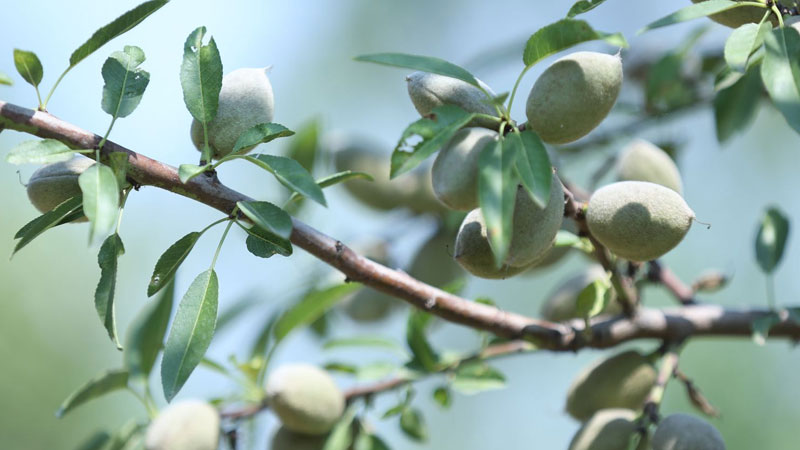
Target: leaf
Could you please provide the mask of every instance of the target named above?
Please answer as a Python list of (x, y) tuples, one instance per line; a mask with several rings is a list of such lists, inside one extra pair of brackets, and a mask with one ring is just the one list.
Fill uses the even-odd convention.
[(283, 249), (292, 248), (289, 241), (292, 230), (292, 221), (290, 216), (280, 208), (273, 204), (265, 201), (249, 201), (245, 202), (236, 202), (240, 211), (253, 222), (257, 230), (253, 230), (261, 238)]
[(81, 442), (75, 450), (99, 450), (103, 449), (111, 437), (109, 433), (105, 431), (98, 431), (89, 436), (88, 438)]
[(556, 235), (553, 247), (574, 247), (580, 244), (581, 238), (571, 232), (564, 230), (559, 230)]
[(394, 341), (381, 336), (358, 336), (360, 337), (342, 338), (334, 339), (330, 340), (324, 344), (323, 348), (327, 350), (336, 348), (363, 347), (381, 348), (386, 349), (402, 357), (408, 356), (408, 353)]
[(567, 14), (567, 18), (572, 18), (576, 16), (587, 12), (601, 5), (606, 0), (580, 0), (575, 3), (570, 9)]
[(178, 268), (189, 254), (202, 234), (202, 232), (190, 232), (171, 245), (159, 258), (156, 264), (147, 289), (147, 296), (150, 297), (159, 291), (170, 282), (172, 281)]
[(391, 66), (404, 68), (442, 75), (458, 79), (482, 89), (477, 80), (469, 71), (447, 61), (438, 58), (400, 53), (380, 53), (376, 54), (361, 55), (355, 58), (356, 61), (369, 62)]
[(308, 171), (303, 168), (298, 162), (289, 158), (264, 154), (243, 157), (248, 161), (273, 174), (278, 181), (288, 188), (326, 207), (327, 205), (325, 198), (321, 188), (316, 182)]
[(482, 362), (476, 362), (463, 365), (458, 369), (452, 382), (452, 388), (464, 394), (470, 395), (484, 391), (504, 388), (506, 383), (504, 375), (495, 369)]
[(452, 403), (452, 396), (450, 390), (447, 386), (439, 386), (434, 390), (432, 394), (433, 398), (440, 407), (444, 409), (449, 409)]
[(762, 90), (761, 76), (758, 70), (749, 70), (737, 82), (730, 86), (717, 92), (714, 98), (713, 105), (717, 138), (720, 143), (727, 141), (730, 137), (747, 129), (754, 119), (760, 99)]
[(112, 340), (119, 350), (123, 349), (118, 338), (116, 326), (114, 298), (115, 294), (118, 259), (125, 251), (123, 243), (118, 234), (114, 233), (107, 238), (103, 243), (98, 254), (98, 264), (101, 270), (101, 276), (96, 288), (94, 296), (95, 308), (100, 319)]
[(800, 62), (796, 56), (800, 51), (800, 35), (797, 30), (791, 27), (778, 28), (765, 35), (765, 54), (761, 69), (761, 76), (765, 87), (776, 108), (780, 111), (788, 123), (796, 132), (800, 133)]
[(127, 422), (114, 433), (110, 443), (103, 450), (128, 450), (128, 443), (138, 436), (141, 435), (144, 430), (144, 425), (139, 423), (134, 418)]
[(745, 73), (750, 57), (763, 43), (765, 35), (771, 31), (772, 26), (770, 21), (761, 24), (747, 23), (734, 30), (725, 42), (724, 53), (725, 60), (729, 67), (739, 72)]
[(358, 369), (356, 375), (357, 379), (361, 381), (375, 381), (385, 379), (401, 370), (396, 363), (384, 361), (380, 361), (367, 364)]
[(605, 276), (595, 280), (586, 286), (578, 295), (575, 314), (579, 317), (588, 318), (594, 317), (602, 312), (611, 300), (611, 282), (609, 277)]
[(207, 165), (200, 166), (192, 164), (180, 164), (178, 172), (179, 178), (183, 184), (187, 183), (191, 179), (204, 172), (211, 167)]
[(537, 206), (543, 209), (547, 206), (550, 198), (550, 190), (553, 177), (550, 160), (544, 145), (538, 136), (529, 129), (520, 134), (515, 132), (506, 136), (507, 141), (519, 149), (515, 166), (518, 175), (523, 185), (528, 191)]
[(339, 362), (329, 362), (322, 367), (327, 371), (338, 372), (346, 374), (353, 375), (358, 372), (358, 368), (352, 364), (348, 364)]
[(269, 258), (277, 254), (283, 256), (290, 256), (293, 251), (290, 241), (278, 240), (264, 232), (256, 226), (246, 230), (248, 234), (246, 241), (246, 247), (249, 252), (255, 256), (262, 258)]
[(336, 285), (320, 290), (313, 289), (289, 309), (283, 313), (274, 326), (274, 330), (273, 335), (277, 341), (281, 341), (293, 330), (299, 327), (307, 325), (315, 320), (338, 302), (342, 300), (349, 294), (363, 287), (357, 283), (348, 283), (346, 284)]
[(5, 85), (12, 86), (13, 84), (13, 80), (6, 73), (2, 72), (0, 72), (0, 85)]
[(184, 45), (184, 53), (180, 73), (180, 79), (183, 92), (184, 103), (193, 117), (201, 123), (208, 123), (216, 117), (222, 81), (222, 64), (216, 44), (212, 36), (206, 46), (202, 44), (206, 31), (206, 27), (199, 27), (189, 35)]
[(418, 442), (423, 442), (427, 440), (428, 436), (427, 427), (424, 421), (421, 411), (415, 408), (408, 408), (402, 411), (400, 418), (400, 428), (407, 436)]
[(113, 152), (108, 155), (110, 165), (115, 174), (117, 180), (118, 186), (122, 188), (129, 185), (127, 178), (127, 172), (129, 165), (128, 154), (123, 152)]
[(123, 361), (132, 378), (138, 378), (146, 381), (151, 372), (158, 354), (162, 348), (175, 297), (175, 282), (170, 282), (167, 289), (156, 299), (145, 305), (132, 321), (128, 328), (125, 341), (125, 349), (123, 353)]
[(776, 313), (769, 313), (769, 314), (754, 320), (751, 325), (753, 333), (752, 337), (754, 342), (760, 346), (764, 345), (769, 334), (769, 331), (773, 326), (781, 321), (779, 317)]
[(498, 266), (502, 264), (508, 254), (511, 240), (514, 206), (517, 193), (518, 181), (512, 170), (520, 150), (518, 146), (519, 140), (507, 140), (503, 139), (485, 145), (479, 157), (478, 194), (481, 211), (486, 224), (488, 237)]
[(76, 212), (82, 212), (82, 197), (78, 195), (63, 202), (50, 211), (34, 219), (21, 228), (15, 235), (15, 239), (21, 239), (17, 243), (12, 254), (14, 254), (23, 248), (37, 237), (52, 227), (65, 223), (66, 219), (72, 219)]
[(35, 87), (38, 87), (43, 77), (43, 67), (38, 57), (35, 53), (18, 49), (14, 49), (13, 53), (14, 63), (17, 70), (24, 80)]
[(369, 432), (363, 431), (356, 436), (356, 440), (354, 446), (354, 450), (390, 450), (389, 446), (382, 440), (377, 436)]
[(218, 303), (218, 277), (212, 268), (197, 276), (190, 286), (179, 305), (166, 342), (161, 367), (161, 375), (164, 394), (167, 400), (171, 401), (185, 383), (189, 376), (202, 359), (211, 342), (215, 327)]
[(580, 43), (596, 40), (603, 40), (614, 46), (627, 48), (628, 44), (623, 35), (619, 33), (612, 34), (596, 31), (586, 21), (573, 19), (563, 19), (537, 30), (528, 40), (523, 53), (523, 62), (527, 69), (547, 56), (554, 54), (572, 47)]
[(788, 237), (789, 231), (789, 219), (776, 207), (771, 207), (766, 211), (757, 234), (755, 245), (756, 255), (757, 262), (763, 271), (768, 274), (772, 273), (781, 261)]
[(414, 357), (412, 362), (422, 367), (425, 371), (430, 372), (436, 371), (440, 358), (429, 342), (427, 336), (427, 328), (432, 317), (430, 314), (417, 310), (411, 310), (407, 321), (406, 332), (406, 342)]
[(28, 163), (35, 164), (48, 164), (66, 161), (72, 158), (75, 153), (75, 151), (56, 139), (43, 139), (41, 140), (32, 140), (23, 142), (11, 149), (6, 157), (6, 161), (12, 164), (24, 164)]
[[(391, 169), (390, 178), (394, 178), (413, 169), (439, 149), (460, 129), (465, 126), (474, 118), (475, 114), (467, 112), (453, 105), (444, 105), (433, 109), (432, 114), (433, 118), (422, 118), (409, 125), (403, 133), (391, 156)], [(408, 150), (408, 140), (415, 136), (423, 139)]]
[(104, 372), (90, 380), (75, 391), (64, 401), (56, 412), (56, 416), (60, 418), (75, 408), (91, 400), (102, 396), (113, 391), (126, 388), (128, 379), (128, 371), (119, 369)]
[(115, 118), (123, 118), (131, 114), (139, 104), (150, 80), (150, 73), (138, 67), (144, 62), (145, 58), (144, 52), (137, 46), (125, 46), (122, 52), (118, 51), (113, 53), (106, 60), (101, 71), (105, 83), (103, 89), (101, 104), (103, 110)]
[[(316, 181), (318, 186), (321, 188), (325, 188), (343, 182), (353, 179), (364, 179), (370, 181), (374, 181), (374, 179), (369, 173), (346, 170), (346, 171), (339, 172), (322, 178)], [(301, 200), (302, 196), (294, 191), (287, 201), (287, 205), (291, 202)]]
[(356, 405), (351, 405), (345, 412), (333, 428), (327, 438), (324, 445), (321, 450), (347, 450), (353, 442), (353, 438), (352, 434), (353, 426), (352, 426), (356, 413)]
[(738, 6), (736, 1), (726, 0), (707, 0), (681, 9), (656, 21), (651, 23), (636, 33), (640, 34), (650, 30), (671, 25), (682, 22), (708, 16), (734, 8)]
[(91, 224), (90, 229), (90, 242), (96, 236), (106, 236), (115, 227), (119, 206), (119, 189), (116, 176), (111, 168), (100, 163), (95, 163), (79, 175), (78, 181), (83, 197), (83, 209)]
[(70, 68), (74, 66), (88, 56), (111, 40), (130, 30), (140, 23), (150, 15), (168, 3), (169, 0), (151, 0), (143, 3), (125, 13), (110, 23), (97, 30), (89, 39), (71, 54), (70, 59)]
[(277, 123), (262, 123), (254, 126), (243, 132), (238, 138), (231, 153), (236, 154), (250, 149), (260, 144), (270, 142), (278, 138), (293, 136), (295, 132)]
[(320, 120), (313, 119), (302, 126), (297, 132), (293, 139), (290, 140), (286, 154), (290, 158), (295, 160), (309, 172), (313, 174), (314, 165), (319, 147), (319, 137), (321, 130)]

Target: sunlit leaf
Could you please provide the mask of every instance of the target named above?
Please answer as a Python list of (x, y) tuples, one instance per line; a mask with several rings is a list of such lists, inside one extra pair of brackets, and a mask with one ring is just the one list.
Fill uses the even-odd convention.
[(35, 164), (48, 164), (66, 161), (70, 159), (75, 155), (75, 151), (56, 139), (43, 139), (41, 140), (35, 140), (25, 141), (19, 144), (10, 150), (6, 157), (6, 161), (12, 164), (24, 164), (28, 163)]
[(78, 181), (83, 197), (83, 210), (90, 222), (90, 241), (96, 237), (108, 235), (116, 225), (119, 203), (119, 189), (116, 176), (111, 168), (101, 163), (95, 163), (79, 175)]
[(243, 156), (243, 158), (252, 163), (273, 174), (278, 181), (288, 188), (324, 206), (328, 206), (321, 188), (313, 178), (310, 173), (301, 166), (297, 161), (284, 157), (265, 154)]
[(747, 68), (750, 57), (763, 43), (765, 35), (771, 31), (772, 25), (768, 20), (760, 25), (752, 23), (745, 24), (736, 29), (731, 33), (726, 41), (724, 49), (724, 55), (727, 65), (735, 70), (743, 73)]
[(682, 22), (708, 16), (737, 7), (737, 1), (727, 0), (708, 0), (685, 7), (656, 21), (649, 24), (638, 32), (640, 34), (650, 30), (671, 25)]
[(183, 92), (184, 103), (193, 117), (201, 123), (208, 123), (216, 117), (222, 83), (223, 70), (220, 55), (213, 37), (209, 41), (207, 45), (203, 45), (203, 41), (206, 31), (206, 27), (199, 27), (189, 35), (184, 45), (184, 51), (180, 74), (180, 79)]
[(623, 47), (628, 47), (628, 43), (620, 33), (607, 33), (596, 31), (585, 21), (573, 19), (563, 19), (537, 30), (528, 40), (523, 53), (523, 62), (525, 66), (529, 67), (548, 56), (567, 49), (584, 42), (596, 40), (603, 40), (614, 46)]

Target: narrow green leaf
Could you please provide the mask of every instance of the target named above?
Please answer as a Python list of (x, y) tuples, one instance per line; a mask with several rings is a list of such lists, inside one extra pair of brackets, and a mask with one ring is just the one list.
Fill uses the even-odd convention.
[(771, 31), (772, 25), (768, 20), (760, 25), (752, 23), (745, 24), (734, 30), (730, 35), (726, 41), (724, 49), (724, 57), (728, 66), (737, 71), (744, 73), (748, 65), (750, 57), (763, 43), (765, 35)]
[(770, 207), (766, 212), (761, 222), (756, 238), (755, 246), (757, 262), (762, 270), (768, 274), (772, 273), (781, 261), (788, 237), (789, 233), (789, 220), (781, 210), (776, 207)]
[(10, 77), (10, 76), (5, 73), (0, 71), (0, 85), (6, 85), (11, 86), (13, 85), (13, 81)]
[(427, 331), (432, 315), (415, 309), (409, 312), (406, 329), (406, 342), (414, 357), (413, 362), (429, 373), (436, 371), (440, 358), (429, 342), (427, 336)]
[(249, 218), (260, 231), (258, 235), (271, 242), (277, 245), (289, 241), (292, 230), (292, 221), (290, 216), (280, 208), (273, 204), (265, 201), (250, 201), (246, 202), (237, 202), (239, 209), (245, 216)]
[(575, 313), (578, 317), (589, 318), (596, 316), (606, 308), (611, 299), (611, 283), (609, 277), (601, 277), (588, 284), (579, 294), (577, 300)]
[(356, 440), (354, 446), (354, 450), (390, 450), (389, 446), (382, 440), (377, 436), (369, 432), (363, 431), (356, 436)]
[(406, 408), (400, 416), (400, 428), (407, 436), (418, 442), (425, 442), (428, 438), (428, 431), (421, 412), (415, 408)]
[(498, 371), (483, 362), (475, 362), (460, 366), (456, 373), (451, 386), (458, 392), (469, 395), (485, 391), (504, 388), (506, 383), (504, 375)]
[(167, 400), (171, 401), (185, 383), (189, 376), (202, 359), (211, 342), (215, 327), (218, 303), (218, 277), (212, 268), (197, 276), (190, 286), (179, 305), (166, 342), (161, 367), (161, 375), (164, 394)]
[(128, 379), (128, 371), (119, 369), (105, 372), (92, 379), (80, 387), (70, 395), (61, 405), (55, 415), (60, 418), (75, 408), (91, 400), (102, 396), (113, 391), (126, 388)]
[(359, 368), (356, 374), (357, 379), (364, 382), (371, 381), (376, 381), (388, 378), (399, 372), (402, 369), (396, 363), (385, 361), (378, 361), (376, 362), (368, 363)]
[(765, 57), (760, 69), (763, 82), (775, 106), (782, 114), (788, 123), (796, 132), (800, 133), (800, 62), (797, 57), (800, 52), (800, 35), (797, 30), (791, 27), (777, 28), (765, 36)]
[(35, 53), (18, 49), (14, 49), (13, 53), (14, 63), (17, 70), (24, 80), (35, 87), (38, 87), (43, 77), (43, 67), (38, 57)]
[(333, 428), (327, 438), (324, 445), (321, 450), (345, 450), (349, 449), (353, 441), (353, 427), (352, 425), (355, 418), (357, 405), (351, 405), (345, 412)]
[(266, 232), (255, 226), (248, 229), (245, 229), (248, 234), (246, 241), (246, 247), (252, 255), (262, 258), (269, 258), (275, 255), (289, 256), (294, 252), (290, 242)]
[(270, 142), (278, 138), (293, 136), (295, 132), (277, 123), (262, 123), (254, 126), (243, 132), (238, 138), (231, 153), (236, 154), (250, 149), (260, 144)]
[(386, 349), (402, 357), (408, 356), (408, 353), (399, 345), (394, 341), (381, 336), (361, 336), (357, 337), (332, 339), (325, 343), (323, 347), (325, 349), (345, 348), (356, 347), (381, 348)]
[(81, 442), (74, 450), (100, 450), (104, 448), (106, 444), (110, 440), (111, 436), (108, 432), (104, 431), (98, 431), (89, 436), (88, 438)]
[(264, 154), (258, 154), (243, 157), (248, 161), (273, 174), (278, 181), (288, 188), (326, 207), (327, 205), (325, 198), (321, 188), (313, 178), (310, 173), (306, 170), (296, 161), (289, 158)]
[(528, 40), (523, 53), (523, 62), (526, 67), (530, 67), (545, 57), (567, 49), (584, 42), (596, 40), (603, 40), (614, 46), (627, 48), (628, 44), (623, 35), (619, 33), (607, 33), (596, 31), (586, 21), (573, 19), (563, 19), (537, 30)]
[(71, 54), (70, 59), (70, 68), (74, 66), (88, 56), (111, 40), (132, 29), (150, 15), (168, 3), (169, 0), (151, 0), (143, 3), (125, 13), (110, 23), (97, 30), (89, 39)]
[(132, 113), (140, 102), (150, 80), (150, 74), (139, 67), (145, 60), (144, 52), (138, 47), (134, 46), (125, 46), (123, 51), (114, 52), (105, 62), (101, 70), (104, 81), (103, 93), (101, 103), (102, 109), (113, 117), (118, 118), (126, 117)]
[(148, 286), (147, 293), (148, 297), (152, 296), (172, 281), (178, 268), (182, 263), (191, 251), (195, 244), (202, 234), (201, 232), (190, 232), (170, 246), (159, 258), (156, 264)]
[(740, 133), (747, 129), (754, 119), (757, 111), (762, 91), (762, 84), (759, 70), (750, 69), (734, 84), (717, 92), (714, 98), (713, 106), (717, 139), (721, 144), (737, 133)]
[(394, 406), (385, 411), (381, 418), (384, 419), (399, 415), (409, 406), (405, 403), (401, 403)]
[(519, 148), (506, 140), (499, 140), (485, 146), (479, 157), (479, 175), (478, 182), (479, 204), (486, 224), (489, 241), (494, 253), (497, 266), (502, 265), (508, 253), (511, 239), (514, 207), (518, 186), (518, 180), (513, 171), (514, 164), (519, 153)]
[(326, 311), (342, 300), (349, 294), (361, 288), (361, 285), (357, 283), (348, 283), (346, 284), (336, 285), (320, 290), (313, 289), (289, 309), (283, 313), (273, 327), (276, 341), (281, 341), (293, 330), (299, 327), (307, 325), (313, 322)]
[[(353, 179), (364, 179), (370, 181), (374, 181), (374, 179), (371, 175), (364, 172), (357, 172), (348, 170), (340, 172), (318, 179), (316, 182), (320, 188), (324, 188)], [(287, 204), (296, 201), (302, 200), (302, 196), (294, 191), (287, 201)]]
[(553, 178), (550, 160), (544, 145), (538, 136), (529, 129), (520, 134), (512, 133), (506, 137), (507, 141), (519, 149), (515, 167), (521, 181), (538, 207), (544, 209), (549, 201), (551, 184)]
[(321, 132), (321, 127), (319, 119), (313, 119), (302, 125), (293, 138), (289, 142), (288, 148), (285, 154), (292, 159), (298, 161), (308, 172), (313, 173), (313, 171), (319, 148), (319, 136)]
[(567, 14), (567, 18), (572, 18), (576, 16), (587, 12), (595, 8), (605, 2), (605, 0), (580, 0), (575, 3), (570, 9)]
[(78, 212), (82, 212), (82, 197), (79, 195), (66, 200), (52, 210), (34, 219), (21, 228), (15, 235), (15, 239), (21, 239), (17, 243), (12, 254), (16, 253), (40, 235), (52, 227), (65, 223), (66, 219), (70, 219)]
[(449, 409), (452, 404), (452, 397), (450, 389), (446, 386), (439, 386), (434, 390), (432, 395), (437, 404), (444, 409)]
[(122, 349), (118, 336), (116, 326), (114, 299), (115, 295), (116, 281), (118, 265), (118, 259), (125, 251), (123, 243), (118, 234), (114, 233), (107, 238), (103, 243), (98, 254), (98, 264), (101, 270), (101, 275), (94, 294), (95, 309), (109, 336), (118, 349)]
[[(453, 105), (445, 105), (435, 108), (432, 112), (433, 118), (422, 118), (409, 125), (403, 133), (391, 156), (391, 170), (390, 177), (394, 178), (413, 169), (439, 149), (460, 129), (465, 126), (474, 118), (475, 114), (467, 112)], [(413, 145), (409, 150), (407, 142), (415, 136), (423, 140)]]
[(200, 166), (192, 164), (181, 164), (178, 171), (181, 182), (185, 184), (191, 179), (204, 172), (211, 167), (207, 165)]
[(174, 301), (175, 291), (175, 282), (170, 282), (166, 290), (156, 299), (145, 305), (132, 321), (128, 328), (125, 341), (125, 349), (123, 353), (123, 361), (132, 378), (147, 380), (155, 363), (156, 358), (162, 347)]
[(41, 140), (35, 140), (25, 141), (19, 144), (10, 150), (6, 157), (6, 161), (12, 164), (24, 164), (28, 163), (35, 164), (48, 164), (66, 161), (74, 157), (75, 151), (56, 139), (43, 139)]
[(376, 54), (361, 55), (355, 58), (356, 61), (369, 62), (391, 66), (405, 68), (442, 75), (458, 79), (480, 88), (479, 84), (475, 77), (467, 70), (449, 62), (438, 58), (432, 57), (398, 53), (380, 53)]
[(358, 372), (358, 368), (354, 365), (340, 362), (328, 362), (323, 367), (326, 371), (337, 372), (350, 375), (354, 375)]
[(710, 0), (688, 6), (683, 8), (656, 21), (649, 24), (637, 33), (640, 34), (650, 30), (675, 24), (686, 21), (708, 16), (734, 8), (738, 6), (736, 1), (728, 0)]
[(213, 37), (209, 41), (207, 45), (202, 44), (206, 31), (206, 27), (199, 27), (190, 34), (185, 42), (183, 60), (180, 72), (180, 78), (185, 105), (193, 117), (203, 123), (208, 123), (216, 117), (220, 92), (222, 84), (223, 69), (221, 59)]
[(758, 345), (764, 345), (769, 334), (769, 330), (775, 325), (781, 321), (779, 317), (776, 313), (768, 313), (768, 314), (753, 321), (751, 325), (753, 333), (752, 337), (754, 342)]
[(105, 236), (111, 232), (115, 226), (119, 207), (119, 189), (116, 176), (111, 168), (100, 163), (96, 163), (87, 169), (79, 176), (78, 181), (83, 197), (83, 209), (90, 222), (90, 241), (97, 236)]

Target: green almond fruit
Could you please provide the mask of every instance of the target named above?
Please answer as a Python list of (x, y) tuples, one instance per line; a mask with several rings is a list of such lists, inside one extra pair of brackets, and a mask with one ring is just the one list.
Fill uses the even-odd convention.
[[(725, 26), (732, 28), (737, 28), (748, 23), (760, 23), (768, 9), (755, 6), (742, 6), (725, 11), (709, 16), (710, 19)], [(797, 6), (797, 3), (790, 0), (782, 3), (786, 6)], [(770, 15), (769, 19), (775, 27), (778, 25), (777, 19)], [(692, 0), (693, 3), (700, 3), (708, 0)]]
[[(437, 107), (445, 105), (455, 105), (468, 112), (497, 116), (497, 110), (490, 102), (490, 97), (496, 96), (489, 86), (478, 79), (479, 84), (487, 92), (485, 93), (476, 87), (459, 79), (441, 75), (424, 72), (415, 72), (406, 77), (408, 92), (414, 106), (421, 116), (426, 117)], [(476, 119), (471, 122), (470, 126), (480, 126), (494, 127), (498, 125), (491, 121)]]
[(586, 422), (582, 426), (573, 438), (568, 450), (622, 450), (627, 449), (630, 441), (637, 432), (637, 426), (636, 422), (637, 414), (630, 409), (604, 409), (597, 412)]
[(726, 447), (721, 433), (714, 426), (702, 419), (689, 414), (678, 413), (667, 416), (659, 423), (652, 438), (652, 450), (725, 450)]
[[(593, 282), (606, 276), (606, 272), (601, 265), (592, 265), (587, 269), (563, 282), (549, 295), (547, 299), (542, 305), (540, 309), (540, 314), (543, 319), (553, 322), (560, 322), (580, 317), (576, 313), (578, 298), (583, 289)], [(612, 298), (600, 314), (620, 314), (621, 308), (612, 289)]]
[[(219, 104), (216, 117), (207, 124), (208, 142), (212, 150), (213, 158), (219, 159), (231, 153), (240, 135), (255, 125), (272, 122), (274, 115), (274, 99), (272, 87), (267, 75), (269, 68), (240, 68), (224, 76), (219, 96)], [(203, 124), (195, 119), (192, 123), (191, 130), (191, 138), (196, 148), (201, 151), (204, 145)]]
[(478, 161), (481, 152), (487, 144), (494, 142), (498, 135), (493, 131), (482, 128), (464, 128), (456, 133), (440, 150), (432, 166), (432, 180), (433, 190), (437, 198), (445, 205), (453, 210), (468, 211), (478, 207), (478, 174), (479, 170)]
[(329, 432), (343, 414), (345, 403), (345, 399), (342, 392), (328, 373), (312, 365), (304, 364), (289, 364), (279, 367), (270, 373), (266, 385), (266, 392), (267, 402), (270, 408), (278, 417), (285, 428), (291, 432), (313, 435), (322, 435)]
[(284, 427), (280, 427), (271, 440), (270, 450), (321, 450), (324, 448), (328, 435), (310, 435), (292, 432)]
[(607, 185), (597, 190), (590, 198), (586, 212), (586, 220), (590, 232), (598, 241), (618, 256), (633, 261), (648, 261), (658, 258), (677, 246), (688, 232), (695, 215), (680, 195), (671, 189), (653, 183), (636, 181), (624, 181)]
[(611, 408), (621, 408), (635, 410), (641, 409), (645, 400), (656, 380), (657, 373), (647, 358), (636, 351), (630, 350), (598, 361), (583, 370), (574, 380), (570, 387), (567, 395), (566, 410), (571, 416), (580, 421), (584, 421), (600, 410)]
[[(78, 181), (79, 175), (96, 162), (92, 159), (82, 156), (76, 156), (71, 159), (63, 162), (49, 164), (41, 167), (33, 173), (26, 187), (29, 199), (36, 209), (44, 214), (65, 201), (82, 193)], [(84, 217), (73, 222), (86, 222), (88, 218)]]
[(649, 142), (641, 139), (636, 139), (630, 143), (622, 150), (616, 165), (617, 178), (621, 181), (645, 181), (665, 186), (682, 195), (682, 182), (680, 173), (675, 163), (666, 152)]
[(557, 60), (539, 76), (530, 92), (527, 102), (526, 110), (529, 126), (546, 142), (552, 144), (563, 144), (575, 141), (586, 135), (602, 122), (615, 104), (622, 85), (623, 75), (621, 57), (593, 52), (575, 52)]
[(147, 428), (144, 445), (146, 450), (216, 450), (219, 444), (220, 428), (220, 416), (216, 409), (203, 400), (184, 400), (172, 404), (162, 411), (158, 415)]

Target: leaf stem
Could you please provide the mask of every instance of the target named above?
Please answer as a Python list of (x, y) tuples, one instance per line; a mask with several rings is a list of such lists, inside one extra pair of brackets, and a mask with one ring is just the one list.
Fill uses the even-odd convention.
[(511, 111), (512, 106), (519, 86), (523, 77), (532, 66), (532, 65), (524, 68), (518, 77), (515, 83), (510, 96), (509, 101), (507, 108), (508, 111)]
[(116, 224), (115, 234), (119, 234), (120, 229), (124, 210), (125, 206), (128, 196), (132, 189), (127, 189), (123, 191), (122, 198), (120, 202), (120, 206), (118, 211), (117, 226)]
[(766, 274), (766, 291), (767, 303), (770, 310), (776, 311), (775, 287), (774, 278), (773, 274)]
[(155, 418), (158, 414), (158, 409), (155, 405), (149, 392), (149, 388), (146, 388), (145, 395), (143, 395), (128, 385), (127, 389), (144, 407), (146, 409), (148, 416), (151, 420)]
[(59, 76), (55, 83), (52, 87), (48, 94), (43, 103), (40, 102), (42, 110), (46, 110), (47, 103), (48, 103), (56, 88), (60, 83), (66, 74), (70, 71), (73, 66), (70, 66)]
[(213, 270), (221, 250), (223, 244), (231, 227), (235, 221), (235, 220), (231, 218), (227, 218), (224, 220), (228, 220), (228, 224), (226, 227), (220, 240), (216, 250), (210, 266), (210, 270)]

